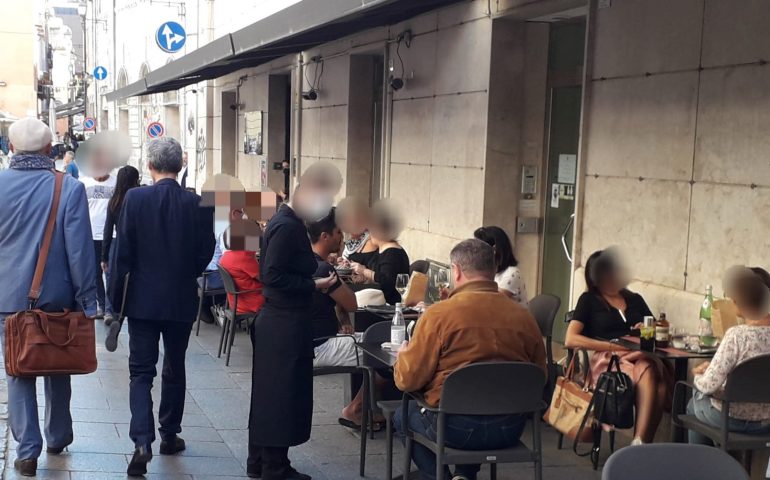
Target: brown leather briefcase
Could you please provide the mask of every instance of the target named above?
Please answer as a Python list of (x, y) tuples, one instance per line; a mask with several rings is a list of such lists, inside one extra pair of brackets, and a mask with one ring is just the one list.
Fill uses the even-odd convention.
[(85, 374), (94, 372), (97, 368), (95, 330), (94, 321), (83, 313), (66, 311), (54, 313), (46, 312), (35, 308), (40, 292), (43, 274), (52, 239), (60, 198), (64, 174), (56, 172), (55, 186), (52, 204), (29, 295), (29, 309), (13, 314), (5, 319), (5, 367), (8, 375), (20, 377), (71, 374)]

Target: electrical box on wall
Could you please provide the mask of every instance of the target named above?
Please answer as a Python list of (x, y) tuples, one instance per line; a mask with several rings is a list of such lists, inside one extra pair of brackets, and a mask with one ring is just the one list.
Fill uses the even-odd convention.
[(517, 233), (524, 234), (537, 234), (541, 232), (541, 226), (542, 222), (540, 217), (518, 217), (517, 222)]

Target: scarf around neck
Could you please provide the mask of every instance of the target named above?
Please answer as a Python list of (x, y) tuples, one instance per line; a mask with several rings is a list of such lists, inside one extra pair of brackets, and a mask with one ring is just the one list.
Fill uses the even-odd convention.
[(51, 170), (55, 168), (55, 162), (47, 156), (39, 154), (20, 153), (15, 155), (10, 159), (9, 168), (19, 170)]

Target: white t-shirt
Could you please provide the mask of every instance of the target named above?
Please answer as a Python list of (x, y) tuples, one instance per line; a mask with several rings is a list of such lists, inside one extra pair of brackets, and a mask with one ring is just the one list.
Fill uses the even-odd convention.
[(513, 299), (520, 303), (523, 307), (528, 308), (528, 297), (525, 284), (521, 275), (520, 270), (516, 267), (510, 266), (503, 271), (496, 274), (495, 279), (499, 289), (505, 290), (511, 292), (513, 295)]
[(104, 182), (99, 182), (92, 178), (81, 176), (79, 180), (84, 184), (86, 191), (89, 209), (93, 240), (98, 241), (103, 240), (104, 228), (109, 202), (114, 193), (116, 182), (116, 176), (111, 174)]

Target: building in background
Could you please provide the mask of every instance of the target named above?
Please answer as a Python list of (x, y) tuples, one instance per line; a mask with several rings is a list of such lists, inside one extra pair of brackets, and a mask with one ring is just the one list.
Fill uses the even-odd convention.
[[(198, 23), (184, 23), (200, 40), (189, 39), (185, 51), (137, 69), (135, 64), (105, 98), (109, 107), (165, 115), (166, 98), (179, 98), (181, 118), (189, 119), (185, 144), (196, 162), (196, 185), (215, 172), (235, 174), (248, 187), (282, 189), (283, 174), (272, 166), (289, 159), (295, 173), (320, 160), (336, 164), (345, 178), (343, 193), (375, 200), (390, 197), (403, 204), (407, 228), (400, 238), (412, 258), (445, 259), (452, 246), (481, 225), (500, 224), (513, 239), (529, 291), (557, 294), (567, 308), (583, 289), (583, 264), (593, 250), (619, 244), (627, 253), (637, 281), (631, 286), (645, 295), (654, 312), (667, 311), (675, 326), (694, 327), (704, 285), (718, 283), (725, 268), (735, 263), (768, 266), (770, 227), (763, 219), (770, 204), (770, 88), (770, 11), (765, 0), (496, 0), (353, 0), (292, 2), (263, 20), (244, 12), (230, 23), (219, 11), (228, 1), (210, 2), (186, 2), (187, 16), (197, 6)], [(143, 41), (116, 44), (146, 58), (154, 54), (150, 27)], [(262, 135), (261, 150), (244, 141)], [(149, 2), (138, 1), (135, 8), (150, 8)]]
[(37, 76), (41, 62), (46, 58), (39, 49), (38, 11), (39, 3), (31, 0), (21, 2), (9, 2), (3, 5), (3, 19), (0, 31), (0, 44), (3, 50), (3, 66), (0, 70), (0, 111), (7, 112), (15, 117), (34, 116), (38, 113), (37, 90)]

